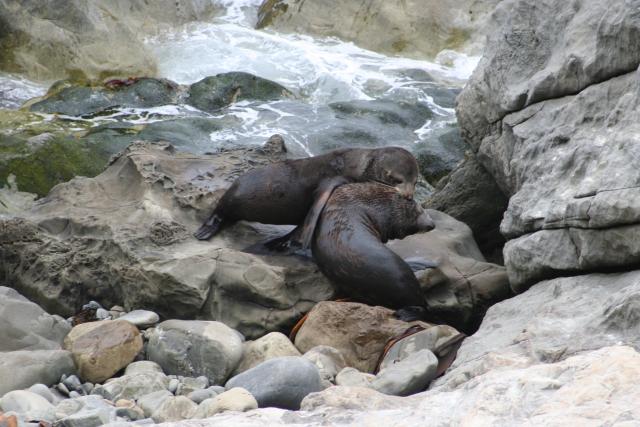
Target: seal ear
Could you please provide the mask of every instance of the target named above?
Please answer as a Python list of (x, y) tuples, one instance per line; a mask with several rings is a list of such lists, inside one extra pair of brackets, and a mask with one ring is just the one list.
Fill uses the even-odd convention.
[(350, 180), (342, 176), (338, 176), (322, 181), (316, 190), (314, 202), (307, 215), (302, 226), (302, 231), (299, 237), (300, 244), (302, 249), (305, 250), (309, 248), (316, 228), (319, 217), (334, 190), (341, 185), (348, 183)]

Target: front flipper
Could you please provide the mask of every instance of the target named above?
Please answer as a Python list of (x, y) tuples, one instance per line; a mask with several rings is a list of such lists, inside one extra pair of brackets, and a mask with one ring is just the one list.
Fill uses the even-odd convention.
[(207, 240), (214, 236), (218, 232), (222, 226), (223, 218), (214, 212), (193, 235), (199, 240)]
[(424, 258), (416, 257), (404, 258), (404, 261), (407, 263), (414, 273), (419, 271), (438, 267), (438, 263)]
[(309, 210), (301, 228), (301, 232), (298, 240), (301, 248), (305, 250), (310, 248), (312, 240), (317, 224), (319, 217), (331, 195), (336, 188), (351, 181), (345, 177), (339, 176), (323, 180), (315, 191), (314, 203)]

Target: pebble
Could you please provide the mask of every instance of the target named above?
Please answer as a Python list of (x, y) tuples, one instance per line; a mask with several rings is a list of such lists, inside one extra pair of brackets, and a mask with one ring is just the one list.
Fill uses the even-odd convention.
[(207, 418), (219, 413), (226, 411), (231, 411), (244, 412), (258, 408), (258, 403), (253, 395), (245, 389), (238, 387), (236, 387), (212, 398), (204, 400), (198, 407), (192, 418)]
[(179, 380), (176, 378), (172, 378), (169, 383), (168, 387), (166, 388), (173, 394), (175, 394), (180, 384)]
[(39, 395), (43, 397), (50, 403), (55, 404), (56, 399), (53, 393), (52, 392), (46, 385), (42, 384), (35, 384), (29, 388), (28, 391)]
[(96, 314), (95, 315), (98, 320), (104, 320), (111, 319), (111, 315), (110, 315), (109, 311), (106, 310), (102, 308), (100, 308), (96, 310)]
[(336, 384), (340, 386), (363, 387), (370, 387), (372, 381), (376, 378), (375, 375), (370, 374), (361, 372), (354, 368), (350, 367), (347, 367), (343, 369), (336, 375), (335, 380)]
[(69, 390), (76, 390), (81, 389), (82, 385), (82, 384), (79, 378), (75, 375), (71, 375), (64, 380), (63, 383), (67, 388)]
[(66, 385), (62, 382), (60, 383), (58, 383), (57, 388), (60, 392), (66, 396), (69, 396), (70, 392)]
[(191, 400), (198, 404), (207, 399), (215, 397), (217, 393), (210, 389), (204, 389), (200, 390), (195, 390), (188, 394), (187, 397)]
[(152, 311), (144, 310), (134, 310), (119, 317), (120, 320), (125, 320), (135, 325), (140, 329), (145, 329), (153, 326), (157, 324), (160, 320), (159, 315)]

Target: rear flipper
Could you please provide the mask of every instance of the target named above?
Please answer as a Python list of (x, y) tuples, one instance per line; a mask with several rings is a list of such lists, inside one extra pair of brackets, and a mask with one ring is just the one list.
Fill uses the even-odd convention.
[(299, 244), (300, 227), (296, 227), (293, 231), (284, 235), (267, 241), (254, 244), (245, 249), (244, 252), (262, 255), (296, 255), (308, 258), (312, 257), (310, 249), (303, 249), (300, 243)]
[(403, 259), (407, 263), (414, 273), (426, 269), (439, 267), (437, 263), (433, 261), (418, 257), (411, 257)]
[(223, 218), (214, 212), (194, 234), (194, 236), (199, 240), (207, 240), (214, 236), (221, 228), (223, 220)]

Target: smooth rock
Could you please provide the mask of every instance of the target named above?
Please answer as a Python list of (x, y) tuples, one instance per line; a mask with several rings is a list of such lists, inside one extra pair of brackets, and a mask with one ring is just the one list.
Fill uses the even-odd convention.
[(346, 367), (346, 363), (340, 351), (332, 347), (323, 345), (319, 345), (308, 350), (303, 356), (305, 358), (309, 360), (316, 365), (323, 381), (334, 382), (336, 376), (340, 371)]
[(199, 404), (203, 402), (205, 400), (217, 396), (217, 393), (212, 390), (208, 389), (198, 389), (200, 390), (195, 390), (189, 393), (187, 396), (190, 400), (194, 401), (194, 403)]
[(241, 373), (269, 359), (277, 357), (294, 356), (300, 356), (300, 353), (287, 337), (283, 334), (279, 332), (272, 332), (254, 341), (248, 341), (243, 344), (243, 353), (242, 358), (238, 366), (234, 371), (234, 375)]
[(214, 384), (219, 384), (223, 382), (238, 364), (242, 355), (242, 347), (243, 337), (237, 332), (220, 322), (210, 321), (195, 321), (169, 320), (159, 324), (151, 334), (147, 349), (147, 354), (149, 359), (158, 363), (166, 373), (194, 377), (204, 375)]
[(112, 403), (98, 396), (88, 396), (78, 397), (74, 399), (66, 399), (62, 401), (56, 406), (55, 411), (56, 419), (63, 421), (65, 426), (74, 426), (81, 427), (85, 425), (98, 426), (106, 423), (115, 419), (115, 409)]
[(302, 399), (310, 393), (322, 390), (321, 379), (317, 369), (313, 363), (301, 357), (288, 356), (270, 359), (230, 379), (224, 386), (228, 389), (239, 387), (244, 388), (254, 396), (260, 407), (275, 407), (298, 410)]
[(355, 387), (370, 387), (372, 382), (376, 377), (375, 375), (361, 372), (354, 368), (350, 367), (346, 367), (340, 371), (336, 374), (335, 381), (336, 385), (340, 386)]
[(47, 385), (52, 385), (56, 383), (63, 374), (74, 374), (76, 370), (71, 352), (60, 350), (34, 350), (32, 351), (18, 351), (1, 353), (0, 362), (0, 396), (13, 390), (19, 390), (27, 388), (35, 384), (40, 383)]
[(137, 400), (137, 404), (143, 411), (145, 416), (150, 417), (154, 412), (160, 408), (164, 401), (168, 399), (173, 397), (173, 394), (167, 390), (160, 390), (140, 396)]
[(438, 358), (429, 350), (423, 349), (411, 354), (407, 357), (382, 369), (371, 383), (372, 388), (383, 393), (398, 396), (405, 396), (425, 390), (428, 385), (436, 376), (438, 364)]
[(134, 310), (119, 317), (120, 320), (125, 320), (131, 323), (136, 326), (140, 329), (145, 329), (149, 327), (153, 326), (159, 322), (159, 316), (154, 312), (146, 310)]
[(301, 410), (308, 411), (330, 408), (341, 411), (352, 410), (371, 412), (390, 409), (398, 409), (404, 403), (409, 407), (408, 399), (383, 394), (369, 387), (347, 386), (336, 386), (324, 391), (308, 395), (303, 401), (301, 405)]
[(66, 349), (72, 352), (80, 377), (93, 383), (100, 382), (112, 377), (116, 372), (125, 367), (134, 360), (135, 356), (142, 350), (142, 338), (137, 328), (129, 323), (121, 320), (108, 320), (81, 324), (73, 328), (69, 335), (65, 338), (64, 345)]
[(185, 396), (178, 396), (176, 397), (170, 397), (163, 401), (158, 408), (153, 412), (152, 417), (155, 422), (159, 423), (175, 421), (180, 421), (186, 419), (192, 418), (196, 411), (198, 406)]
[(55, 419), (55, 407), (46, 399), (40, 395), (26, 390), (17, 390), (4, 394), (0, 400), (0, 409), (6, 412), (13, 411), (20, 414), (26, 419), (30, 421), (42, 421), (52, 423)]
[(139, 361), (133, 362), (128, 365), (125, 370), (124, 375), (133, 375), (143, 373), (147, 373), (147, 372), (164, 374), (162, 368), (156, 363), (152, 361), (145, 360), (143, 361)]
[(196, 378), (190, 377), (184, 377), (180, 378), (178, 387), (175, 393), (177, 395), (187, 395), (192, 392), (196, 390), (202, 390), (206, 389), (209, 385), (208, 377), (201, 376)]
[(43, 397), (50, 403), (54, 405), (58, 403), (56, 397), (52, 392), (46, 385), (42, 384), (35, 384), (29, 387), (28, 391), (39, 395)]
[(98, 394), (109, 400), (115, 401), (122, 399), (135, 400), (144, 395), (154, 392), (166, 390), (169, 384), (169, 379), (163, 374), (155, 372), (142, 372), (135, 374), (122, 376), (111, 380), (103, 385), (99, 385), (94, 388), (93, 393)]
[(253, 395), (245, 389), (238, 387), (234, 387), (212, 398), (207, 399), (201, 402), (193, 418), (209, 418), (216, 414), (227, 411), (231, 411), (244, 412), (258, 408), (258, 403)]
[(0, 287), (0, 351), (5, 352), (21, 350), (59, 350), (63, 340), (71, 328), (59, 317), (49, 315), (41, 307), (25, 298), (12, 288)]

